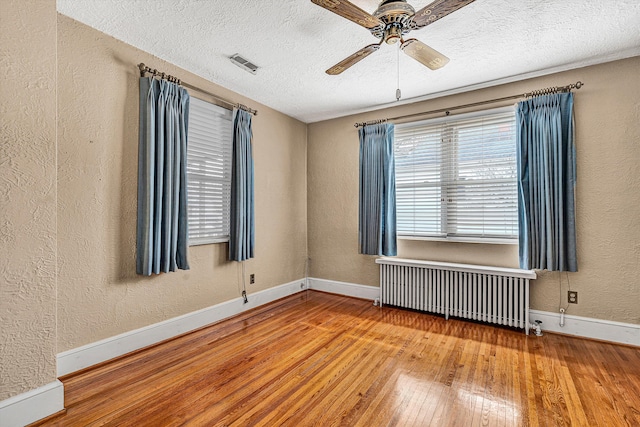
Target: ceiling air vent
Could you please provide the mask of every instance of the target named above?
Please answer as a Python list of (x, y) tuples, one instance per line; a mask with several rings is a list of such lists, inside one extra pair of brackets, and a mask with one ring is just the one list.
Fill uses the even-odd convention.
[(243, 69), (255, 75), (258, 68), (258, 66), (257, 66), (246, 59), (242, 57), (238, 54), (234, 54), (234, 55), (230, 57), (231, 62)]

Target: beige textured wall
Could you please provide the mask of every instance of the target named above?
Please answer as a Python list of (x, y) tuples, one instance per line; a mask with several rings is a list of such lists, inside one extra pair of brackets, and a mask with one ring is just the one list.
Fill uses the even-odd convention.
[(56, 241), (56, 155), (55, 151), (56, 137), (56, 18), (55, 1), (26, 2), (22, 0), (1, 0), (0, 5), (0, 309), (0, 400), (52, 382), (56, 377), (55, 355)]
[[(310, 277), (378, 286), (378, 271), (372, 256), (358, 255), (357, 232), (358, 210), (358, 135), (353, 123), (458, 105), (511, 95), (545, 87), (583, 81), (587, 85), (575, 93), (575, 105), (577, 165), (577, 211), (579, 272), (568, 275), (572, 289), (579, 291), (579, 305), (569, 305), (568, 314), (633, 323), (640, 323), (640, 174), (640, 57), (628, 59), (404, 106), (311, 124), (308, 129), (308, 157), (309, 235)], [(400, 240), (398, 257), (518, 267), (517, 246), (462, 243), (442, 243)], [(543, 272), (532, 286), (532, 308), (556, 312), (561, 304), (566, 304), (567, 276), (562, 274), (562, 301), (560, 295), (558, 272)]]
[(246, 273), (256, 273), (256, 284), (247, 286), (249, 294), (304, 277), (306, 254), (306, 125), (248, 99), (244, 98), (64, 16), (58, 15), (58, 73), (59, 142), (58, 193), (59, 266), (58, 343), (60, 352), (235, 298), (240, 295), (240, 264), (226, 262), (227, 244), (195, 246), (189, 249), (190, 270), (150, 277), (135, 275), (135, 259), (138, 111), (138, 74), (136, 66), (140, 61), (219, 95), (258, 108), (259, 114), (253, 119), (255, 176), (256, 246), (254, 259), (246, 262)]

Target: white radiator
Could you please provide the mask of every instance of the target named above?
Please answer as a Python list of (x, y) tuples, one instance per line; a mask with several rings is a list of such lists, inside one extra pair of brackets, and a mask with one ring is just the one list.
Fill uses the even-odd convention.
[(380, 258), (375, 260), (380, 266), (381, 305), (388, 305), (435, 313), (443, 314), (447, 319), (451, 316), (520, 328), (529, 334), (529, 281), (536, 278), (535, 271), (516, 269), (393, 258)]

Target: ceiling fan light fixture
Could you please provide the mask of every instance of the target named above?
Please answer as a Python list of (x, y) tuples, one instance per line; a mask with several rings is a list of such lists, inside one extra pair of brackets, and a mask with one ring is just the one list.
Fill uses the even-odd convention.
[(398, 25), (393, 25), (393, 24), (387, 28), (384, 34), (384, 41), (388, 44), (394, 44), (402, 39), (402, 29), (403, 28)]

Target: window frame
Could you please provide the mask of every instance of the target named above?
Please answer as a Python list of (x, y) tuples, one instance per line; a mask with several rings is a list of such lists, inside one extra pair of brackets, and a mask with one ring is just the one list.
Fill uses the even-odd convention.
[[(455, 166), (445, 167), (445, 160), (439, 163), (440, 179), (437, 184), (424, 184), (425, 188), (429, 186), (440, 188), (441, 203), (439, 207), (440, 213), (440, 221), (439, 225), (442, 235), (432, 235), (410, 234), (405, 231), (397, 231), (397, 239), (403, 240), (474, 243), (518, 245), (518, 219), (516, 210), (515, 219), (516, 228), (514, 234), (508, 237), (489, 236), (485, 237), (479, 236), (447, 235), (449, 226), (447, 222), (452, 209), (448, 203), (452, 203), (447, 195), (446, 182), (453, 182), (450, 174), (446, 180), (442, 177), (444, 172), (453, 173), (459, 163), (455, 162)], [(442, 117), (422, 120), (404, 122), (396, 125), (396, 129), (407, 127), (445, 125), (451, 122), (451, 127), (455, 128), (457, 123), (486, 116), (508, 113), (513, 114), (515, 128), (515, 106), (501, 107)], [(443, 127), (439, 137), (440, 141), (439, 148), (443, 151), (454, 152), (457, 148), (451, 142), (451, 129), (447, 130)], [(514, 128), (513, 139), (514, 167), (517, 167), (516, 150), (516, 132)], [(396, 216), (398, 216), (398, 185), (396, 181)], [(396, 151), (396, 136), (394, 136), (394, 154)], [(517, 210), (517, 189), (514, 195)], [(448, 139), (449, 147), (445, 147), (444, 140)], [(514, 180), (514, 185), (517, 185), (517, 176)], [(453, 159), (454, 155), (447, 158)], [(444, 157), (445, 155), (438, 153)]]

